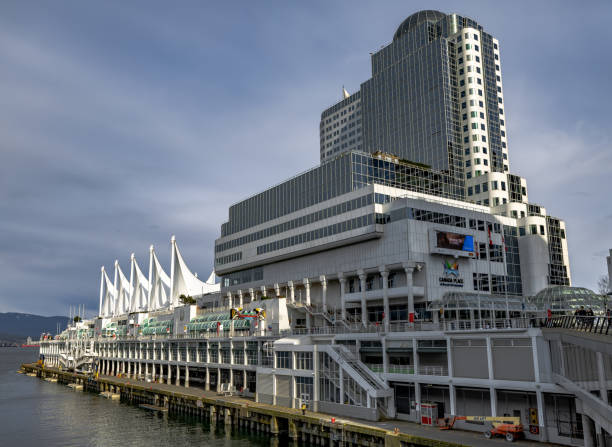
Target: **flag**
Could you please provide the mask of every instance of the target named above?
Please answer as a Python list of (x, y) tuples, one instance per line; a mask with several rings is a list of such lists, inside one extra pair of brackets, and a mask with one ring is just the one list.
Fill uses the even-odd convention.
[(494, 245), (492, 244), (491, 229), (489, 225), (488, 230), (489, 246), (490, 246)]

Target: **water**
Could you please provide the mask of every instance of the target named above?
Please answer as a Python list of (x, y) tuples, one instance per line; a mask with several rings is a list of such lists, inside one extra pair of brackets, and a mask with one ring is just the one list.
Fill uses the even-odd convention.
[(236, 432), (229, 434), (196, 420), (168, 415), (164, 416), (129, 405), (108, 400), (91, 393), (75, 392), (66, 386), (15, 373), (22, 363), (33, 362), (38, 358), (38, 348), (0, 348), (0, 446), (33, 446), (38, 445), (46, 447), (59, 446), (172, 446), (194, 445), (235, 447), (244, 446), (269, 446), (269, 438)]

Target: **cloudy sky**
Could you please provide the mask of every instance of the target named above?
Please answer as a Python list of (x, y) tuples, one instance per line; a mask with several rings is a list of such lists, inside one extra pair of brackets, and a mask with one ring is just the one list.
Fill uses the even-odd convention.
[(342, 84), (352, 93), (370, 76), (369, 54), (389, 42), (402, 19), (423, 8), (470, 15), (500, 40), (508, 129), (511, 170), (527, 178), (530, 200), (567, 221), (573, 284), (593, 288), (605, 269), (605, 253), (612, 245), (612, 154), (610, 56), (612, 2), (537, 2), (351, 1), (267, 2), (39, 1), (4, 0), (0, 4), (0, 312), (17, 311), (48, 315), (65, 314), (70, 304), (86, 304), (90, 314), (97, 311), (100, 265), (112, 270), (116, 258), (127, 273), (132, 251), (145, 271), (148, 267), (148, 246), (153, 243), (163, 265), (169, 266), (169, 236), (175, 234), (187, 263), (203, 277), (212, 270), (213, 246), (229, 205), (318, 163), (318, 125), (321, 111), (340, 99)]

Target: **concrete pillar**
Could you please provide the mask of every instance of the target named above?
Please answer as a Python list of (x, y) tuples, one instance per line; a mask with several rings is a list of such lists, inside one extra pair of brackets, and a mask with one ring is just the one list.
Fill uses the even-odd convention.
[(415, 263), (404, 263), (403, 266), (406, 276), (406, 281), (408, 305), (408, 322), (413, 323), (415, 318), (414, 311), (414, 302), (413, 279), (413, 272), (415, 267)]
[(415, 381), (414, 387), (415, 385), (415, 393), (416, 409), (417, 423), (421, 424), (421, 417), (420, 419), (421, 411), (421, 387), (420, 383), (416, 382)]
[(595, 447), (594, 429), (595, 429), (594, 425), (593, 420), (586, 415), (582, 413), (582, 420), (584, 440), (584, 447)]
[(312, 411), (318, 412), (319, 390), (319, 361), (318, 350), (317, 345), (313, 345), (313, 368), (314, 372), (313, 383), (313, 392), (314, 396), (312, 396), (313, 407)]
[(172, 367), (168, 362), (167, 367), (167, 384), (171, 384), (172, 376), (171, 371)]
[(366, 296), (366, 282), (367, 276), (363, 270), (359, 270), (358, 273), (360, 281), (361, 293), (361, 311), (362, 323), (364, 327), (367, 327), (368, 321), (367, 305)]
[(293, 281), (288, 281), (287, 285), (289, 289), (289, 301), (290, 303), (294, 303), (295, 301), (295, 290)]
[(243, 297), (242, 290), (239, 290), (237, 291), (239, 303), (239, 307), (243, 307)]
[(186, 365), (185, 368), (185, 387), (188, 388), (189, 388), (189, 366)]
[(450, 414), (454, 416), (454, 415), (458, 414), (456, 412), (456, 391), (455, 387), (451, 382), (449, 385), (449, 390), (450, 410)]
[(414, 374), (417, 375), (419, 374), (419, 362), (418, 347), (418, 343), (416, 338), (412, 338), (413, 350), (413, 360)]
[(389, 371), (389, 357), (386, 346), (386, 341), (387, 343), (386, 337), (382, 337), (382, 347), (383, 367), (383, 371), (386, 375)]
[(256, 293), (254, 289), (253, 288), (249, 288), (249, 293), (251, 302), (256, 301)]
[(310, 283), (308, 278), (304, 278), (303, 280), (303, 284), (305, 289), (305, 305), (309, 306), (311, 305), (310, 294)]
[(538, 390), (536, 392), (537, 407), (539, 428), (540, 440), (544, 442), (548, 441), (548, 435), (545, 423), (544, 399), (542, 391)]
[(175, 383), (178, 387), (180, 384), (180, 367), (177, 363), (176, 368), (176, 376)]
[(388, 280), (389, 272), (384, 265), (378, 268), (382, 279), (383, 290), (384, 318), (383, 322), (385, 331), (388, 332), (390, 328), (390, 312), (388, 292)]
[(596, 352), (597, 367), (598, 375), (598, 379), (600, 391), (600, 398), (608, 405), (608, 394), (607, 383), (604, 365), (604, 360), (602, 352)]
[(267, 296), (266, 288), (267, 287), (263, 285), (260, 287), (261, 291), (262, 297)]
[(220, 392), (221, 388), (221, 372), (220, 368), (217, 368), (217, 378), (216, 391), (219, 392)]
[(276, 298), (279, 298), (280, 296), (280, 287), (278, 283), (276, 283), (275, 282), (274, 287)]
[(490, 386), (489, 389), (490, 393), (491, 409), (491, 416), (496, 417), (497, 415), (497, 400), (496, 389), (492, 386)]
[(233, 303), (232, 296), (231, 292), (228, 292), (227, 295), (228, 301), (228, 305), (230, 308), (233, 307)]
[(322, 295), (322, 302), (323, 312), (326, 313), (327, 311), (327, 281), (325, 276), (321, 275), (319, 278), (321, 283)]
[(205, 390), (208, 391), (210, 390), (210, 374), (209, 369), (207, 366), (205, 369)]
[(344, 273), (338, 273), (338, 277), (340, 285), (340, 289), (341, 311), (341, 317), (343, 321), (346, 321), (346, 306), (345, 297), (346, 283), (346, 279), (343, 274)]

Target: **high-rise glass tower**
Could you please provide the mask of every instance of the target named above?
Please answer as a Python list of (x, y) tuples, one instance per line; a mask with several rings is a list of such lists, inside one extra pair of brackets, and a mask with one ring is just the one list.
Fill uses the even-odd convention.
[(379, 151), (394, 154), (401, 158), (427, 165), (434, 169), (447, 172), (459, 195), (468, 195), (465, 186), (474, 183), (471, 179), (493, 172), (505, 173), (509, 169), (499, 51), (499, 43), (474, 20), (457, 15), (428, 10), (415, 13), (402, 22), (395, 33), (392, 42), (372, 55), (372, 77), (361, 85), (360, 91), (348, 96), (344, 100), (323, 112), (320, 127), (320, 156), (322, 163), (348, 150)]

